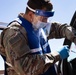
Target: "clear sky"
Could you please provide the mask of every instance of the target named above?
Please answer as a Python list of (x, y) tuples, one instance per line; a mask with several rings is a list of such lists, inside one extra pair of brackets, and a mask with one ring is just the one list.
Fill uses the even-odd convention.
[[(25, 12), (25, 9), (27, 4), (26, 4), (28, 0), (6, 0), (8, 1), (4, 0), (0, 0), (0, 22), (4, 22), (8, 23), (17, 17), (17, 15), (21, 12)], [(53, 21), (60, 22), (61, 23), (65, 23), (69, 24), (73, 15), (74, 11), (75, 13), (76, 7), (76, 0), (51, 0), (52, 3), (55, 11), (55, 14), (52, 20)], [(52, 50), (54, 50), (61, 46), (62, 46), (64, 39), (57, 40), (53, 39), (54, 40), (50, 40), (50, 44), (52, 48)], [(3, 60), (0, 56), (0, 69), (4, 69), (3, 64)]]

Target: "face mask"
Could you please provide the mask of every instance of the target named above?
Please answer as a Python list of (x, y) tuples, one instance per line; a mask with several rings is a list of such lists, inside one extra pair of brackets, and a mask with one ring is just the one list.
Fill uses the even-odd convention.
[(33, 24), (34, 29), (46, 28), (45, 27), (49, 24), (47, 23), (43, 23), (45, 22), (38, 21), (35, 25)]
[(48, 22), (41, 22), (39, 19), (41, 18), (36, 15), (33, 21), (32, 20), (33, 28), (36, 29), (45, 28), (46, 26), (50, 26), (51, 25), (50, 21), (51, 23), (52, 17), (48, 18), (48, 21), (47, 19)]
[(37, 30), (38, 29), (43, 28), (44, 31), (47, 36), (49, 35), (51, 26), (51, 23), (47, 22), (47, 23), (39, 21), (38, 20), (37, 24), (34, 25), (33, 23), (33, 28)]

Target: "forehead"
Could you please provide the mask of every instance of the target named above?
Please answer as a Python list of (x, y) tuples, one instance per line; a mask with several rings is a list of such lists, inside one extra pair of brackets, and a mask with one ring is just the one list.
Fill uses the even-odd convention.
[(38, 19), (38, 20), (46, 22), (48, 19), (48, 17), (41, 16), (37, 15)]
[(41, 15), (36, 15), (38, 18), (43, 19), (48, 19), (50, 17), (39, 16)]

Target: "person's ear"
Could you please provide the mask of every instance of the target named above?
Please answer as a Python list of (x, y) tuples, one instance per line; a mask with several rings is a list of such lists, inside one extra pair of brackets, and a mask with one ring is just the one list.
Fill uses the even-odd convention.
[(29, 12), (29, 18), (32, 23), (33, 16), (34, 18), (34, 13), (33, 12)]

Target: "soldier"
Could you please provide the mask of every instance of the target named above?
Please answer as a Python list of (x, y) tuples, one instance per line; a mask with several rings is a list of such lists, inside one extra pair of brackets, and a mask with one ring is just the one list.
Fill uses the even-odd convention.
[(8, 74), (9, 75), (56, 75), (55, 69), (54, 66), (55, 62), (59, 61), (58, 60), (67, 58), (69, 55), (68, 50), (69, 50), (67, 46), (65, 46), (61, 49), (58, 51), (51, 53), (51, 50), (49, 46), (48, 41), (47, 39), (56, 38), (66, 38), (70, 40), (71, 41), (75, 42), (75, 37), (73, 30), (72, 32), (72, 28), (74, 31), (74, 29), (66, 24), (54, 23), (48, 23), (47, 20), (54, 15), (54, 11), (52, 11), (53, 7), (49, 0), (28, 0), (26, 9), (25, 13), (20, 13), (18, 16), (18, 18), (10, 23), (9, 24), (7, 28), (1, 33), (1, 46), (3, 47), (7, 61), (6, 62), (8, 66), (9, 66), (7, 70)]

